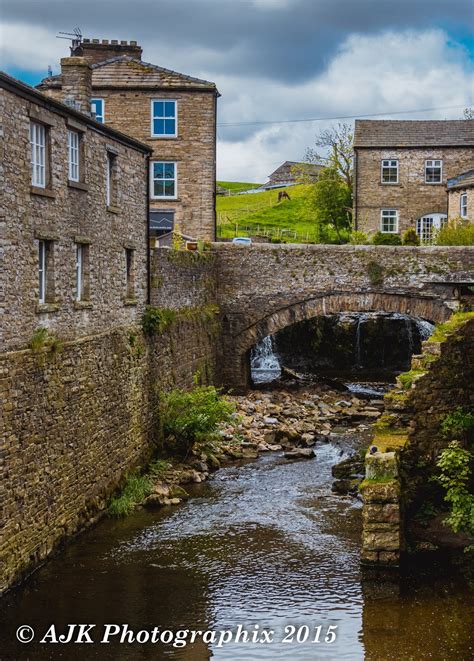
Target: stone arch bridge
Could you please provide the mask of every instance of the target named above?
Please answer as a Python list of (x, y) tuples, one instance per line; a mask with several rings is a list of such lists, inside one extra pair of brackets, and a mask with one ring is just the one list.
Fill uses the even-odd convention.
[(221, 373), (222, 383), (238, 392), (246, 389), (250, 382), (250, 350), (262, 338), (296, 322), (329, 313), (378, 311), (403, 313), (437, 322), (443, 322), (464, 303), (473, 301), (474, 269), (474, 247), (420, 247), (300, 245), (256, 245), (248, 247), (225, 244), (213, 244), (216, 254), (217, 298), (221, 312), (223, 327)]

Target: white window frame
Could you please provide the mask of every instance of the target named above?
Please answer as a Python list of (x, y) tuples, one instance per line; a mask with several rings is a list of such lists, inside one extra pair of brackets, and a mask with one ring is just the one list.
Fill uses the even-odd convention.
[(113, 170), (115, 162), (115, 155), (108, 151), (106, 153), (106, 203), (107, 207), (112, 206), (112, 188)]
[[(381, 164), (381, 183), (385, 185), (391, 185), (399, 183), (399, 163), (398, 159), (382, 159)], [(394, 167), (396, 170), (396, 181), (384, 181), (383, 175), (384, 173), (384, 169), (393, 169)]]
[[(91, 112), (92, 112), (94, 116), (96, 121), (100, 123), (105, 123), (105, 99), (96, 97), (91, 99)], [(94, 107), (96, 102), (101, 102), (102, 106), (102, 112), (97, 114), (93, 111), (92, 110), (92, 104), (94, 104)]]
[(68, 154), (69, 176), (69, 181), (80, 182), (80, 141), (81, 137), (79, 132), (74, 130), (68, 130)]
[(76, 247), (76, 301), (81, 301), (83, 297), (83, 283), (84, 261), (84, 245), (77, 242)]
[(467, 193), (461, 193), (460, 198), (460, 214), (461, 218), (467, 218), (468, 214), (468, 212)]
[[(430, 185), (439, 185), (443, 183), (443, 159), (426, 159), (425, 162), (425, 184)], [(440, 177), (439, 181), (427, 181), (427, 171), (428, 167), (433, 168), (439, 167), (440, 173)], [(439, 166), (434, 165), (435, 163), (439, 163)]]
[[(164, 139), (172, 139), (178, 137), (178, 104), (176, 99), (169, 99), (155, 98), (151, 100), (151, 137), (158, 137)], [(175, 130), (174, 134), (162, 134), (154, 132), (154, 119), (160, 119), (164, 120), (168, 119), (174, 119), (175, 123)], [(168, 102), (174, 103), (175, 110), (173, 117), (167, 117), (154, 114), (154, 103), (161, 102), (163, 103)]]
[(39, 295), (38, 300), (40, 304), (44, 304), (46, 300), (46, 241), (42, 240), (38, 240), (38, 256), (39, 260), (38, 267)]
[(40, 188), (46, 188), (46, 148), (47, 144), (46, 139), (46, 127), (42, 124), (35, 122), (30, 122), (30, 129), (31, 161), (31, 185)]
[[(178, 166), (177, 162), (173, 161), (161, 161), (155, 160), (150, 162), (150, 185), (151, 199), (172, 200), (176, 200), (178, 196)], [(162, 195), (154, 195), (154, 184), (155, 180), (154, 175), (154, 163), (173, 164), (174, 166), (174, 179), (168, 179), (174, 181), (174, 196)], [(156, 181), (163, 181), (163, 178), (157, 178)]]
[[(380, 229), (381, 233), (388, 234), (398, 234), (399, 218), (399, 213), (397, 209), (381, 209), (380, 216)], [(384, 229), (384, 219), (388, 218), (395, 218), (395, 223), (393, 230), (388, 230)]]

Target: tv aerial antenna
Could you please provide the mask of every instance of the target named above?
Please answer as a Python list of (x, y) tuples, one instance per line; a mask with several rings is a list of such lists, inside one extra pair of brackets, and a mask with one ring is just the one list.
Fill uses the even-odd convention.
[(80, 27), (75, 27), (72, 32), (64, 32), (60, 31), (56, 38), (63, 39), (67, 40), (72, 42), (71, 49), (71, 54), (81, 45), (82, 41), (82, 33)]

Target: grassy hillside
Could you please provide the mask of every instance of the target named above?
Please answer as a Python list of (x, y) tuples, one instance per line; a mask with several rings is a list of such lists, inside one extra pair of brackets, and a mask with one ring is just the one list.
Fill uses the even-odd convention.
[[(235, 236), (264, 236), (271, 240), (279, 240), (287, 242), (317, 241), (317, 236), (314, 222), (311, 212), (307, 207), (306, 201), (309, 187), (305, 185), (299, 185), (284, 189), (280, 189), (245, 195), (229, 196), (218, 196), (217, 201), (218, 231), (218, 238), (231, 238)], [(286, 190), (292, 199), (278, 203), (278, 194), (280, 190)]]
[(249, 190), (260, 187), (262, 185), (257, 183), (233, 182), (217, 181), (217, 185), (221, 187), (226, 189), (232, 193), (236, 193)]

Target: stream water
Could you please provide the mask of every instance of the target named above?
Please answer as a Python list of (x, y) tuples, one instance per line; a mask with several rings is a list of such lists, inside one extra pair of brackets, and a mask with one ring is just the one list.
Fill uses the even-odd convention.
[[(40, 569), (21, 587), (0, 600), (0, 659), (169, 659), (202, 661), (211, 657), (230, 661), (270, 659), (307, 660), (357, 660), (454, 659), (462, 661), (473, 658), (474, 595), (460, 575), (443, 569), (446, 565), (424, 560), (407, 575), (387, 583), (362, 580), (359, 565), (361, 506), (359, 500), (337, 496), (331, 493), (331, 466), (360, 441), (356, 436), (333, 435), (333, 443), (316, 445), (316, 459), (292, 463), (273, 452), (253, 462), (219, 470), (210, 482), (195, 486), (194, 498), (182, 505), (153, 512), (141, 510), (123, 521), (104, 520)], [(68, 623), (95, 623), (94, 640), (101, 639), (104, 623), (127, 624), (135, 632), (157, 626), (174, 632), (184, 629), (214, 630), (235, 629), (239, 624), (251, 632), (266, 627), (274, 631), (274, 643), (230, 643), (223, 646), (199, 641), (182, 648), (161, 644), (125, 644), (61, 645), (39, 644), (37, 640), (53, 622), (62, 634)], [(308, 625), (313, 640), (321, 624), (321, 642), (283, 643), (286, 627), (292, 625), (304, 633)], [(29, 624), (37, 634), (34, 642), (23, 645), (15, 641), (15, 631), (20, 625)], [(336, 641), (329, 645), (323, 639), (329, 625), (336, 627)]]

